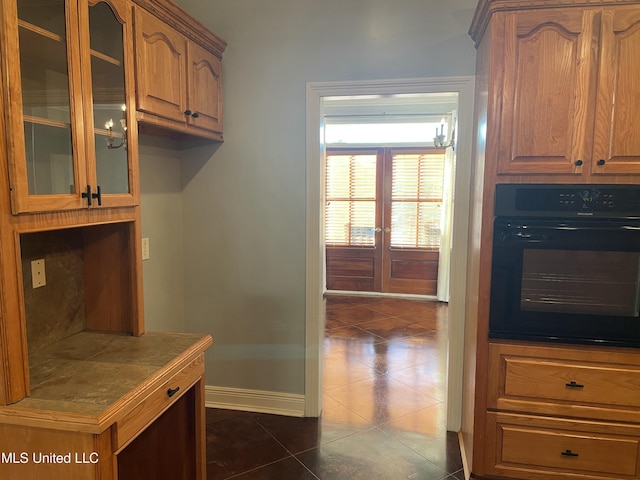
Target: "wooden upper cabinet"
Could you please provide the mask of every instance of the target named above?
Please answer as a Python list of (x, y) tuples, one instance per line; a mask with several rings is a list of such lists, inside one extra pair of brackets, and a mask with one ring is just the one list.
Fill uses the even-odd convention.
[(542, 10), (512, 12), (505, 15), (504, 77), (503, 106), (500, 137), (499, 172), (505, 174), (548, 173), (571, 173), (580, 171), (580, 160), (584, 165), (591, 138), (587, 133), (592, 114), (589, 110), (594, 88), (594, 50), (595, 12), (591, 10)]
[(187, 75), (189, 84), (188, 95), (188, 105), (193, 114), (187, 117), (190, 124), (196, 127), (216, 132), (222, 132), (222, 97), (221, 60), (197, 44), (189, 43), (188, 48), (188, 62), (189, 67)]
[(606, 9), (584, 9), (566, 8), (516, 11), (495, 15), (504, 21), (504, 77), (499, 139), (498, 174), (572, 174), (583, 177), (594, 174), (613, 174), (640, 173), (640, 111), (636, 108), (640, 89), (640, 56), (640, 14), (637, 7), (610, 7)]
[(187, 37), (159, 18), (141, 8), (135, 8), (135, 34), (136, 68), (138, 119), (142, 122), (188, 134), (222, 140), (222, 103), (221, 58), (217, 55)]
[(612, 174), (629, 173), (640, 174), (640, 12), (638, 8), (622, 7), (614, 10), (605, 10), (602, 15), (600, 46), (600, 58), (594, 140), (594, 149), (592, 159), (592, 174)]
[(185, 122), (185, 112), (187, 108), (186, 57), (187, 42), (183, 36), (153, 15), (140, 8), (135, 8), (135, 42), (136, 64), (137, 104), (139, 110), (180, 122)]
[(125, 46), (131, 43), (130, 15), (126, 0), (52, 0), (45, 3), (33, 0), (7, 0), (2, 3), (2, 66), (4, 74), (3, 94), (12, 115), (5, 116), (12, 213), (55, 211), (92, 207), (133, 205), (137, 204), (137, 153), (134, 129), (127, 129), (133, 120), (131, 97), (133, 84), (128, 76), (132, 60)]

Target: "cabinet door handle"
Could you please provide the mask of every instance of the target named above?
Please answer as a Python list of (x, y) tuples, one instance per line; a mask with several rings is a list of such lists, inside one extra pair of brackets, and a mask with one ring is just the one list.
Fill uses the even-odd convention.
[(605, 165), (606, 161), (604, 159), (600, 159), (596, 162), (598, 166), (602, 166)]
[[(91, 197), (97, 199), (98, 201), (98, 205), (101, 206), (102, 206), (101, 192), (101, 188), (98, 184), (97, 189), (97, 193), (91, 194)], [(91, 205), (90, 201), (89, 204), (90, 205)]]
[(193, 112), (189, 109), (188, 109), (184, 111), (184, 115), (189, 116), (191, 116)]
[(82, 198), (86, 198), (87, 200), (87, 205), (90, 206), (92, 205), (92, 198), (94, 198), (91, 192), (91, 188), (90, 185), (87, 185), (86, 190), (86, 192), (83, 192), (81, 195)]
[(571, 457), (577, 457), (580, 455), (577, 453), (575, 453), (568, 449), (562, 452), (561, 451), (561, 455)]
[(169, 397), (171, 397), (177, 393), (180, 389), (180, 387), (179, 386), (174, 389), (169, 388), (167, 391), (168, 398)]
[(584, 388), (584, 385), (582, 384), (578, 384), (577, 382), (573, 381), (570, 382), (565, 384), (566, 387), (573, 388)]
[(191, 115), (192, 117), (193, 118), (197, 118), (201, 115), (197, 112), (195, 112)]
[(582, 166), (583, 164), (583, 160), (576, 160), (574, 164), (576, 165), (574, 166)]

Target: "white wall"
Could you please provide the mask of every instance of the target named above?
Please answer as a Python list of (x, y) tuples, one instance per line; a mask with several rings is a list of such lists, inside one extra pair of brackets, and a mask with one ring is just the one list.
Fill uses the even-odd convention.
[[(229, 43), (223, 62), (224, 121), (225, 143), (213, 154), (206, 146), (181, 152), (185, 320), (188, 331), (210, 332), (214, 338), (214, 346), (207, 354), (207, 385), (298, 394), (304, 393), (305, 295), (305, 95), (306, 82), (474, 75), (475, 49), (467, 33), (477, 0), (268, 0), (176, 0), (183, 7)], [(155, 298), (163, 292), (150, 285), (145, 264), (145, 294)], [(152, 208), (143, 187), (143, 230), (150, 226), (144, 217)], [(149, 326), (149, 302), (145, 302)]]

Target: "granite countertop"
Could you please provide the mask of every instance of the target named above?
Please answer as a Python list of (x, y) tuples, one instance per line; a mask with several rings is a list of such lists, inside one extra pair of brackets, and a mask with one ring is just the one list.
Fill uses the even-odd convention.
[(29, 358), (30, 366), (31, 395), (5, 408), (45, 411), (84, 415), (99, 416), (115, 403), (190, 349), (199, 344), (202, 351), (212, 344), (210, 336), (199, 334), (150, 332), (138, 337), (116, 334), (88, 332), (81, 332), (30, 354)]

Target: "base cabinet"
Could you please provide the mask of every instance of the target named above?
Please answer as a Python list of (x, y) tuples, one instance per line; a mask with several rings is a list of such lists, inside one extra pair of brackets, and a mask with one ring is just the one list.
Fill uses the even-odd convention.
[(489, 412), (487, 416), (487, 442), (494, 448), (487, 448), (487, 474), (510, 478), (538, 480), (563, 480), (570, 478), (585, 480), (634, 480), (640, 478), (640, 426), (623, 425), (611, 423), (579, 421), (556, 418), (534, 417), (526, 415)]
[(484, 460), (485, 470), (482, 477), (535, 480), (636, 480), (640, 479), (640, 357), (631, 349), (602, 348), (583, 346), (549, 346), (541, 344), (494, 342), (489, 344), (489, 374), (485, 431)]
[(206, 446), (204, 392), (204, 351), (212, 342), (211, 337), (194, 334), (150, 333), (137, 337), (90, 333), (86, 332), (60, 342), (60, 348), (47, 350), (38, 357), (41, 363), (33, 362), (32, 369), (44, 370), (36, 376), (43, 381), (33, 387), (31, 396), (12, 405), (0, 407), (0, 480), (206, 480)]
[(198, 468), (202, 462), (196, 457), (197, 431), (195, 406), (196, 387), (193, 387), (169, 409), (150, 425), (116, 456), (118, 480), (155, 480), (164, 478), (178, 480), (204, 479), (203, 475), (197, 475)]

